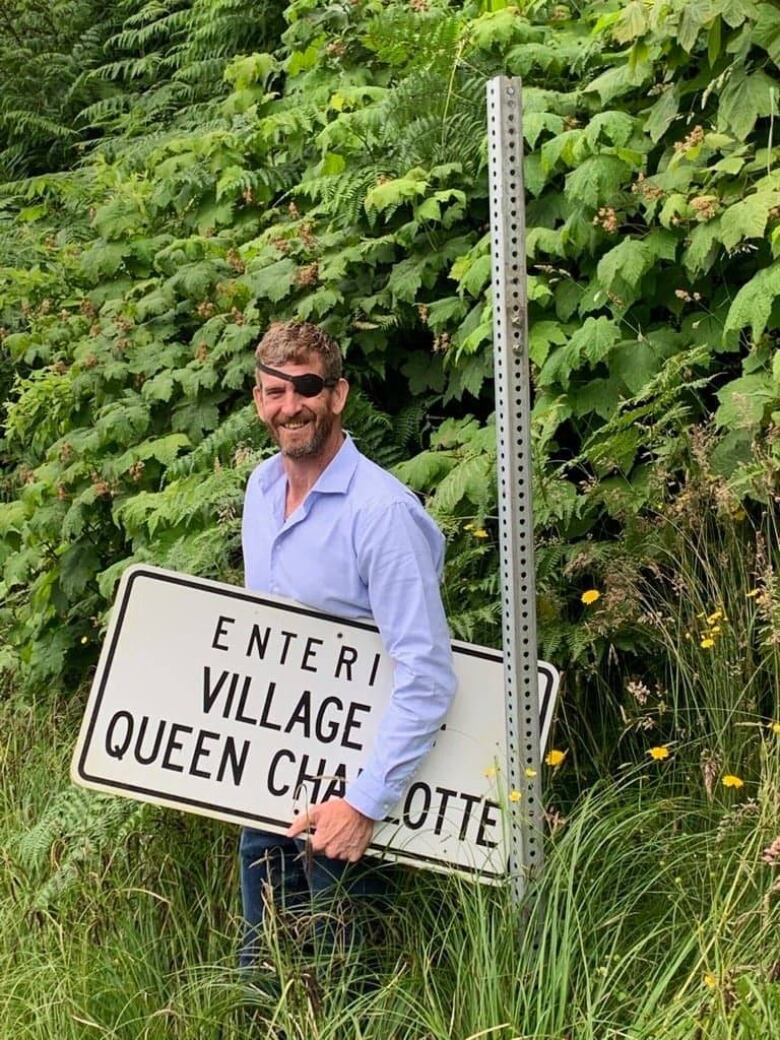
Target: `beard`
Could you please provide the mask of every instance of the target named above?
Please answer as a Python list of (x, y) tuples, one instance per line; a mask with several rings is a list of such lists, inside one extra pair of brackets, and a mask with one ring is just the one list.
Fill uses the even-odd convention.
[(325, 415), (318, 417), (312, 413), (302, 417), (311, 420), (311, 426), (307, 438), (294, 439), (284, 442), (283, 437), (286, 431), (282, 427), (275, 425), (269, 427), (271, 435), (283, 455), (288, 458), (298, 459), (315, 457), (320, 454), (331, 434), (334, 422), (333, 416)]

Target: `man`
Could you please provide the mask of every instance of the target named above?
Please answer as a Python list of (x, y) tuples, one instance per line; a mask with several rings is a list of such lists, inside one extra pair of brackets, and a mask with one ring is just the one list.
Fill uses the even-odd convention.
[[(430, 749), (455, 692), (449, 634), (439, 591), (444, 539), (415, 496), (396, 479), (363, 456), (341, 426), (348, 393), (338, 346), (322, 329), (307, 323), (273, 323), (258, 344), (254, 398), (259, 416), (281, 450), (252, 473), (247, 486), (242, 533), (246, 587), (287, 597), (329, 614), (356, 619), (372, 616), (394, 665), (394, 691), (361, 774), (349, 783), (343, 796), (309, 808), (295, 819), (285, 837), (245, 828), (241, 838), (241, 877), (246, 936), (241, 962), (248, 966), (257, 956), (265, 893), (270, 889), (281, 902), (303, 866), (310, 894), (321, 897), (340, 885), (353, 897), (380, 892), (382, 878), (359, 863), (370, 843), (376, 821), (383, 819), (399, 800), (410, 777)], [(308, 830), (313, 856), (300, 857), (296, 840)]]

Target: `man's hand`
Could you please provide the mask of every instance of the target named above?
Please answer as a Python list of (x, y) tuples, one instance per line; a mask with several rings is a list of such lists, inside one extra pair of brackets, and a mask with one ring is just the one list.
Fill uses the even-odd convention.
[(288, 837), (295, 837), (306, 831), (312, 831), (311, 848), (314, 853), (322, 853), (330, 858), (344, 860), (354, 863), (361, 859), (373, 836), (374, 821), (361, 813), (343, 799), (335, 798), (320, 804), (313, 805), (296, 818), (286, 833)]

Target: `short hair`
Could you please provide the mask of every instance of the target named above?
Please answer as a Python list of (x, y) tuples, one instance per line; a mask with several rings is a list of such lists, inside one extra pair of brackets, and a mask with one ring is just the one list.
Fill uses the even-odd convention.
[[(336, 341), (318, 326), (311, 323), (298, 321), (278, 321), (271, 324), (256, 347), (255, 356), (257, 366), (261, 363), (274, 368), (289, 363), (303, 363), (314, 353), (322, 359), (323, 376), (326, 380), (342, 378), (342, 358), (340, 349)], [(260, 369), (256, 367), (256, 374), (259, 383)]]

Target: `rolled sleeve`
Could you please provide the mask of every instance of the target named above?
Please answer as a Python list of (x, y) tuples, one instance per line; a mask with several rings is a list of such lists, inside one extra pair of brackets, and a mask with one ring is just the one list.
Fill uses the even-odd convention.
[(352, 806), (374, 820), (382, 819), (395, 806), (412, 776), (430, 749), (450, 707), (456, 687), (449, 633), (439, 587), (443, 537), (430, 519), (411, 498), (409, 503), (397, 500), (366, 510), (355, 530), (355, 544), (361, 575), (367, 586), (372, 613), (386, 649), (394, 664), (394, 682), (392, 696), (379, 724), (376, 740), (361, 774), (349, 784), (345, 797)]

